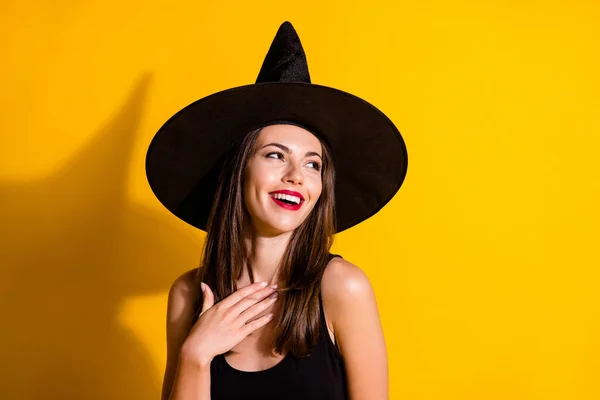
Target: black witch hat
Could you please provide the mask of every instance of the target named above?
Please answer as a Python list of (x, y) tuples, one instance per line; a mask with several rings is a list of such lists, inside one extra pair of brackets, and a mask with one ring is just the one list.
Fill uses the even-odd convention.
[(178, 112), (162, 126), (151, 142), (146, 158), (146, 173), (151, 188), (161, 203), (179, 218), (200, 229), (205, 230), (224, 157), (242, 136), (258, 128), (283, 121), (301, 126), (326, 141), (331, 148), (336, 172), (335, 192), (337, 232), (342, 231), (372, 216), (391, 200), (403, 182), (407, 171), (407, 150), (400, 133), (393, 123), (373, 105), (358, 97), (340, 90), (311, 83), (305, 54), (299, 38), (291, 23), (285, 21), (280, 27), (264, 61), (255, 84), (236, 87), (213, 94), (196, 101)]

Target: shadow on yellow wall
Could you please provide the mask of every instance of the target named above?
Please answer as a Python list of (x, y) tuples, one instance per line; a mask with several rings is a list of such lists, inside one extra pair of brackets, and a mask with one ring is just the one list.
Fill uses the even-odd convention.
[(1, 254), (5, 263), (0, 271), (0, 313), (4, 322), (0, 334), (2, 369), (0, 376), (0, 399), (43, 399), (54, 400), (77, 399), (159, 399), (160, 392), (153, 365), (145, 349), (116, 320), (120, 303), (127, 296), (168, 290), (170, 275), (167, 267), (178, 261), (177, 254), (188, 254), (196, 247), (191, 238), (144, 210), (128, 204), (124, 196), (131, 149), (143, 111), (151, 76), (142, 77), (127, 101), (108, 125), (94, 136), (94, 140), (53, 176), (34, 182), (0, 184)]

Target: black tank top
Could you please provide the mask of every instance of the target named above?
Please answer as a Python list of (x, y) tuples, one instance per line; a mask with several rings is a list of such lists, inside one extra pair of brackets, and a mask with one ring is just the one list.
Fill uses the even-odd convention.
[[(323, 310), (322, 298), (319, 293), (320, 317), (320, 336), (309, 357), (299, 359), (287, 354), (277, 365), (265, 370), (248, 372), (235, 369), (229, 365), (222, 354), (215, 357), (211, 363), (211, 400), (248, 400), (252, 399), (271, 400), (347, 400), (346, 377), (341, 355), (329, 335)], [(330, 259), (336, 256), (332, 254)]]

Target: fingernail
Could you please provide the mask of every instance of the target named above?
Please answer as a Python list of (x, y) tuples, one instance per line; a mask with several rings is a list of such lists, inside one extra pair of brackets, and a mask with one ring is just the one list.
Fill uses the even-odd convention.
[(270, 286), (270, 288), (275, 289), (276, 289), (278, 285), (276, 284), (274, 284)]
[(206, 291), (206, 286), (202, 281), (201, 283), (201, 291), (204, 292)]
[(278, 292), (273, 293), (270, 297), (272, 299), (274, 299), (278, 297)]
[(262, 287), (266, 287), (268, 284), (268, 282), (261, 282), (259, 286)]

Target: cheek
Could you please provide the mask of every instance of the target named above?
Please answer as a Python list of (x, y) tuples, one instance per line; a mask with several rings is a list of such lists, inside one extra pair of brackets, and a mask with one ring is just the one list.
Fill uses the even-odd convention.
[(256, 173), (255, 168), (252, 167), (248, 165), (244, 174), (243, 193), (243, 200), (244, 204), (249, 212), (253, 208), (252, 204), (255, 200), (255, 196), (254, 196), (256, 184)]
[(251, 196), (254, 198), (258, 195), (262, 194), (262, 192), (267, 191), (273, 186), (274, 176), (273, 172), (266, 168), (262, 167), (259, 165), (254, 165), (251, 167), (247, 168), (245, 175), (244, 188), (245, 195)]
[(323, 188), (321, 179), (317, 177), (315, 179), (310, 182), (310, 187), (308, 188), (310, 192), (311, 198), (316, 202), (319, 198), (322, 193)]
[(244, 187), (245, 189), (249, 189), (255, 187), (257, 183), (257, 181), (261, 175), (259, 168), (253, 163), (252, 163), (247, 166), (244, 177)]

